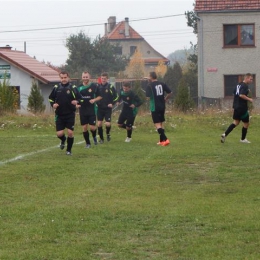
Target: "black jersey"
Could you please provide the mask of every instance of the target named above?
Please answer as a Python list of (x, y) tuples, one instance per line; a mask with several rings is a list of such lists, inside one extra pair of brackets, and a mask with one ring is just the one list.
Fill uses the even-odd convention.
[(146, 89), (146, 97), (150, 98), (150, 109), (152, 112), (156, 111), (160, 111), (165, 110), (165, 93), (169, 94), (171, 91), (167, 85), (165, 83), (157, 81), (154, 81), (149, 83)]
[(54, 103), (60, 104), (59, 105), (55, 110), (55, 114), (62, 116), (63, 115), (67, 115), (76, 111), (76, 106), (72, 104), (71, 105), (71, 101), (76, 100), (80, 101), (80, 95), (78, 91), (77, 90), (76, 86), (74, 86), (70, 83), (65, 84), (59, 83), (59, 84), (54, 86), (52, 91), (50, 95), (49, 96), (49, 101), (52, 107)]
[(114, 104), (116, 103), (118, 99), (118, 95), (114, 87), (114, 86), (109, 83), (104, 84), (106, 85), (99, 84), (98, 87), (100, 95), (102, 98), (101, 100), (97, 102), (98, 108), (103, 108), (103, 109), (108, 107), (108, 104)]
[(98, 96), (100, 96), (99, 90), (97, 84), (93, 83), (90, 83), (86, 86), (83, 85), (78, 87), (78, 90), (81, 95), (81, 98), (80, 103), (81, 107), (79, 109), (80, 115), (95, 115), (96, 111), (96, 103), (92, 104), (89, 102), (90, 100), (95, 98)]
[[(122, 111), (121, 113), (127, 116), (136, 116), (136, 115), (138, 111), (138, 107), (142, 105), (142, 100), (131, 90), (127, 92), (124, 92), (123, 90), (121, 91), (120, 92), (119, 98), (118, 100), (119, 102), (123, 102), (123, 106)], [(135, 108), (134, 109), (129, 106), (133, 104), (134, 106), (135, 104)]]
[(233, 94), (234, 94), (233, 108), (235, 109), (239, 109), (246, 110), (248, 109), (248, 104), (247, 100), (244, 99), (239, 96), (240, 95), (242, 94), (247, 96), (249, 92), (249, 89), (247, 84), (243, 82), (240, 82), (236, 87), (234, 90)]

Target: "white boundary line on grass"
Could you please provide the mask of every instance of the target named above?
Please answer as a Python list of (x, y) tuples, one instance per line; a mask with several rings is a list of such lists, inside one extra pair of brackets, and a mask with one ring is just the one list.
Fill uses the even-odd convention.
[[(0, 166), (5, 165), (5, 164), (13, 162), (24, 159), (26, 157), (27, 157), (40, 153), (46, 152), (58, 147), (60, 146), (52, 146), (54, 147), (50, 147), (45, 149), (40, 150), (25, 154), (19, 155), (13, 158), (7, 160), (1, 161), (0, 162)], [(80, 141), (82, 142), (77, 142), (76, 145), (79, 144), (84, 143), (84, 141)]]

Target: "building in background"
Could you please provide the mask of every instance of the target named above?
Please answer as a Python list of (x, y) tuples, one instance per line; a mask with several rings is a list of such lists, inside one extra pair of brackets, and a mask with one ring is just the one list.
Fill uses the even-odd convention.
[(18, 112), (23, 113), (27, 113), (28, 97), (29, 97), (33, 80), (39, 86), (41, 94), (44, 98), (44, 103), (46, 106), (46, 112), (50, 111), (50, 107), (48, 97), (51, 91), (53, 86), (59, 81), (60, 83), (59, 72), (53, 69), (31, 57), (24, 52), (20, 51), (12, 50), (12, 47), (8, 46), (0, 47), (0, 81), (3, 81), (4, 77), (8, 80), (11, 87), (15, 87), (19, 95), (20, 104)]
[[(199, 97), (201, 102), (219, 103), (221, 107), (230, 107), (233, 95), (233, 90), (237, 83), (242, 80), (243, 75), (251, 72), (254, 76), (254, 83), (250, 86), (252, 97), (260, 97), (260, 88), (257, 86), (260, 81), (259, 63), (260, 57), (260, 48), (259, 44), (260, 40), (260, 1), (256, 0), (247, 1), (243, 0), (220, 0), (216, 1), (206, 0), (196, 0), (194, 10), (197, 16), (198, 28), (198, 55)], [(255, 99), (255, 105), (259, 106), (258, 101)]]
[[(155, 67), (158, 65), (159, 61), (163, 61), (167, 65), (169, 64), (169, 60), (161, 54), (154, 49), (144, 38), (129, 25), (129, 18), (125, 18), (125, 20), (118, 23), (116, 23), (116, 16), (111, 16), (105, 24), (105, 32), (104, 36), (108, 39), (111, 44), (117, 45), (117, 54), (125, 56), (131, 59), (132, 55), (134, 54), (137, 49), (141, 53), (144, 60), (145, 68), (145, 75), (148, 75), (149, 71), (154, 71)], [(129, 71), (124, 72), (131, 78), (133, 76), (129, 74)]]

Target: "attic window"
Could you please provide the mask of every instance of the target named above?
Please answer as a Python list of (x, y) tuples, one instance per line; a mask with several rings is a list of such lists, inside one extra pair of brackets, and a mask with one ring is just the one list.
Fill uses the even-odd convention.
[(255, 46), (255, 26), (252, 24), (233, 24), (231, 25), (224, 25), (224, 47), (238, 47)]

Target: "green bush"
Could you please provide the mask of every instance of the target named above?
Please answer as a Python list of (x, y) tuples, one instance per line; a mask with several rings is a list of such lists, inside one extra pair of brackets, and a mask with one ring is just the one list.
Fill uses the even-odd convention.
[(13, 112), (19, 107), (18, 104), (19, 98), (17, 93), (14, 88), (11, 87), (8, 81), (4, 78), (4, 80), (2, 81), (0, 81), (0, 110), (1, 114), (5, 112)]
[(44, 99), (40, 92), (40, 90), (38, 86), (35, 81), (33, 82), (32, 83), (31, 90), (30, 94), (28, 98), (28, 101), (27, 110), (30, 111), (35, 114), (38, 113), (40, 113), (44, 111), (46, 107), (44, 103)]

